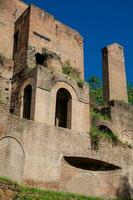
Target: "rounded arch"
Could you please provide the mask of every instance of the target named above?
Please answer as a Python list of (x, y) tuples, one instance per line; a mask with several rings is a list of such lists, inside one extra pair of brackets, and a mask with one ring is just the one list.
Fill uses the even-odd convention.
[(70, 128), (73, 129), (75, 125), (74, 124), (75, 122), (73, 118), (74, 115), (76, 110), (77, 110), (77, 103), (78, 101), (76, 93), (73, 87), (69, 84), (63, 81), (56, 81), (51, 90), (51, 97), (50, 112), (50, 121), (52, 125), (55, 125), (55, 121), (56, 105), (56, 101), (57, 93), (61, 88), (65, 89), (70, 93), (71, 97), (71, 125), (68, 126), (68, 128), (72, 127)]
[(71, 95), (72, 99), (77, 99), (77, 94), (75, 90), (70, 84), (63, 81), (59, 81), (55, 82), (55, 83), (52, 88), (51, 91), (52, 95), (56, 95), (58, 91), (60, 88), (64, 88), (64, 89), (68, 90), (68, 91)]
[(23, 146), (20, 141), (16, 138), (12, 136), (8, 135), (4, 136), (3, 135), (0, 139), (0, 141), (5, 138), (11, 138), (15, 140), (16, 140), (16, 143), (17, 141), (20, 145), (23, 151), (23, 153), (25, 158), (25, 152)]
[(110, 132), (112, 134), (113, 133), (112, 130), (107, 126), (102, 124), (98, 126), (98, 129), (109, 134)]
[(71, 128), (71, 124), (72, 108), (72, 97), (70, 93), (67, 89), (63, 88), (61, 88), (57, 91), (56, 98), (56, 104), (55, 121), (55, 125), (61, 127), (68, 128), (70, 129)]
[[(24, 89), (29, 85), (31, 85), (32, 89), (32, 95), (31, 99), (34, 99), (35, 91), (35, 84), (36, 84), (34, 79), (32, 78), (28, 78), (27, 80), (23, 82), (21, 87), (20, 90), (19, 94), (20, 104), (20, 116), (23, 117), (24, 103)], [(31, 100), (31, 112), (30, 119), (33, 119), (34, 111), (34, 101)]]
[(0, 176), (6, 176), (10, 178), (19, 182), (23, 181), (22, 180), (24, 167), (25, 158), (25, 155), (24, 150), (20, 142), (15, 138), (11, 136), (5, 136), (0, 139), (0, 158), (1, 162), (0, 167)]

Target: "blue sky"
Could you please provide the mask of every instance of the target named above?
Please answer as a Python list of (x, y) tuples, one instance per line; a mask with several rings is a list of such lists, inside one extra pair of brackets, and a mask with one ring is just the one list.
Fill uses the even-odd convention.
[(80, 32), (80, 33), (84, 38), (84, 49), (85, 71), (85, 79), (93, 75), (100, 77), (102, 77), (102, 66), (101, 53), (101, 49), (107, 45), (115, 42), (119, 43), (124, 46), (125, 50), (125, 56), (126, 66), (127, 78), (129, 82), (133, 83), (133, 0), (25, 0), (25, 2), (34, 4), (44, 9), (55, 16), (59, 20)]

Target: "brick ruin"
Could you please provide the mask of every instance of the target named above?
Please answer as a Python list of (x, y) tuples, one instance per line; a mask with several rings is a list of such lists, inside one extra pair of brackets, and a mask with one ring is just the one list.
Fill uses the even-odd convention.
[[(102, 197), (121, 197), (130, 198), (133, 194), (133, 171), (132, 167), (133, 159), (132, 153), (133, 127), (132, 121), (133, 117), (133, 107), (128, 102), (123, 47), (116, 43), (110, 45), (102, 49), (103, 70), (104, 99), (107, 105), (101, 109), (100, 112), (109, 116), (109, 120), (102, 118), (92, 120), (89, 94), (89, 87), (85, 82), (80, 88), (77, 81), (65, 75), (62, 71), (64, 62), (69, 60), (74, 68), (78, 73), (82, 80), (84, 76), (83, 45), (83, 38), (78, 32), (61, 23), (48, 13), (33, 5), (27, 5), (21, 1), (17, 0), (0, 0), (0, 162), (0, 176), (6, 176), (21, 183), (42, 188), (58, 190)], [(114, 145), (106, 141), (101, 141), (98, 149), (95, 148), (89, 133), (92, 126), (92, 121), (100, 129), (107, 130), (117, 134), (121, 141), (121, 144)]]

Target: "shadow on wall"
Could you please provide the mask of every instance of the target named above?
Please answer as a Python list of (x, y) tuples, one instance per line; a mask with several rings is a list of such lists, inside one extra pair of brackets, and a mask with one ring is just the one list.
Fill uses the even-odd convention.
[(133, 187), (132, 189), (128, 180), (128, 177), (127, 176), (123, 176), (120, 181), (120, 185), (117, 191), (117, 194), (116, 194), (118, 198), (121, 198), (123, 200), (132, 200), (133, 191)]

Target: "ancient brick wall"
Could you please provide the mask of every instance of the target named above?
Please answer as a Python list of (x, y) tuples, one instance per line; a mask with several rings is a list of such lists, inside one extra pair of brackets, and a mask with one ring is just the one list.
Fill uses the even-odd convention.
[(13, 73), (14, 75), (20, 72), (27, 67), (27, 53), (28, 43), (29, 27), (29, 17), (30, 19), (29, 10), (31, 8), (27, 8), (27, 9), (18, 19), (15, 24), (15, 30), (14, 35), (16, 35), (14, 39), (14, 51), (13, 55), (14, 59), (14, 66)]
[[(30, 19), (29, 40), (29, 44), (28, 42), (29, 47), (29, 51), (31, 51), (29, 55), (29, 66), (35, 65), (34, 64), (33, 54), (35, 56), (35, 52), (39, 52), (41, 53), (43, 49), (46, 49), (55, 53), (60, 57), (61, 57), (62, 62), (66, 61), (66, 60), (70, 59), (72, 66), (78, 70), (79, 70), (80, 74), (80, 75), (83, 79), (84, 74), (83, 53), (83, 40), (79, 33), (66, 26), (60, 22), (56, 20), (53, 16), (42, 10), (32, 5), (31, 7), (31, 11), (30, 15), (31, 15)], [(33, 53), (32, 53), (31, 49), (33, 49)]]
[(29, 71), (29, 72), (26, 70), (22, 72), (15, 77), (12, 82), (12, 88), (11, 109), (15, 112), (13, 113), (21, 117), (23, 116), (23, 108), (24, 92), (24, 88), (29, 84), (30, 84), (32, 88), (31, 115), (30, 119), (40, 122), (45, 123), (47, 123), (51, 125), (55, 125), (56, 102), (56, 97), (57, 93), (60, 88), (66, 88), (70, 93), (72, 97), (72, 114), (71, 119), (72, 125), (71, 129), (74, 130), (82, 132), (88, 132), (90, 129), (90, 109), (89, 94), (89, 90), (88, 85), (84, 84), (82, 88), (78, 86), (77, 82), (62, 74), (51, 73), (51, 70), (44, 67), (39, 66), (35, 68)]
[(8, 110), (10, 106), (11, 94), (12, 87), (11, 85), (11, 81), (13, 69), (13, 61), (6, 58), (2, 56), (0, 56), (0, 103), (5, 104), (7, 107)]
[(11, 0), (13, 1), (7, 0), (0, 0), (0, 46), (0, 53), (4, 55), (6, 57), (10, 59), (12, 59), (13, 51), (13, 44), (14, 26), (16, 18), (20, 16), (26, 7), (27, 6), (23, 3), (17, 0)]
[(120, 139), (126, 143), (132, 144), (133, 138), (133, 125), (132, 121), (133, 117), (133, 106), (122, 102), (116, 101), (114, 102), (114, 106), (111, 106), (111, 115), (114, 128), (115, 132), (118, 134)]

